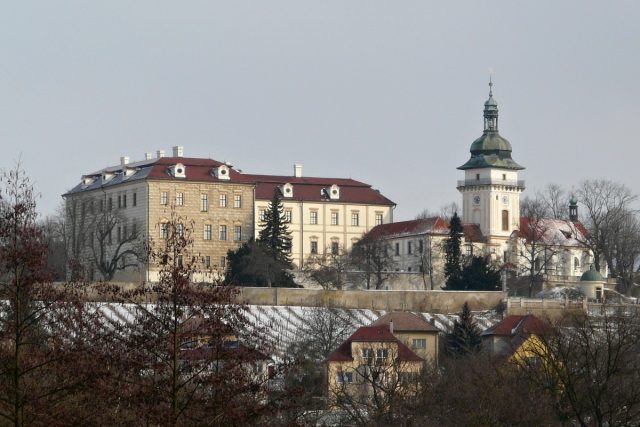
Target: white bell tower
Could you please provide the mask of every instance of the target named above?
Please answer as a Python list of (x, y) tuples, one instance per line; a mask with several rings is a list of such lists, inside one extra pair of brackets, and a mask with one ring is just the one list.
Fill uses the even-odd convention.
[(490, 89), (488, 99), (484, 105), (484, 131), (482, 136), (473, 142), (470, 149), (471, 157), (466, 163), (458, 168), (465, 171), (464, 180), (458, 182), (457, 189), (462, 193), (463, 201), (462, 223), (478, 224), (482, 233), (489, 243), (493, 242), (506, 241), (513, 231), (518, 229), (520, 216), (519, 205), (520, 194), (525, 188), (524, 181), (518, 180), (518, 171), (524, 169), (511, 158), (512, 147), (508, 140), (500, 136), (498, 130), (498, 107), (492, 93), (493, 84), (490, 79), (489, 85)]

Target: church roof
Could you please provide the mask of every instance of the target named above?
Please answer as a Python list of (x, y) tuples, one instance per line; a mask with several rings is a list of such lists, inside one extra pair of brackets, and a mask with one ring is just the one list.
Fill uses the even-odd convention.
[(424, 234), (448, 234), (448, 223), (443, 219), (439, 217), (434, 217), (430, 218), (418, 219), (377, 225), (368, 233), (371, 238), (384, 238), (399, 237)]
[(535, 240), (549, 245), (566, 246), (581, 246), (581, 243), (586, 239), (587, 231), (581, 223), (559, 219), (549, 218), (541, 218), (536, 220), (526, 217), (520, 217), (520, 228), (516, 232), (519, 237), (532, 241)]

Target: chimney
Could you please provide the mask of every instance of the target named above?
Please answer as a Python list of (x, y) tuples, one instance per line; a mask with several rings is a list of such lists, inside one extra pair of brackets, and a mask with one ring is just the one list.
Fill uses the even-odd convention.
[(157, 150), (157, 158), (161, 158), (165, 156), (165, 151), (163, 150)]
[(389, 325), (390, 333), (393, 334), (394, 332), (394, 327), (393, 320), (390, 320)]
[(297, 163), (294, 163), (294, 177), (300, 178), (301, 176), (302, 178), (302, 165)]
[(145, 160), (151, 160), (153, 158), (153, 154), (150, 152), (145, 152)]
[(123, 156), (121, 157), (120, 158), (120, 162), (122, 166), (126, 165), (128, 164), (130, 159), (129, 158), (128, 156)]
[(173, 157), (183, 157), (184, 147), (182, 146), (173, 146)]

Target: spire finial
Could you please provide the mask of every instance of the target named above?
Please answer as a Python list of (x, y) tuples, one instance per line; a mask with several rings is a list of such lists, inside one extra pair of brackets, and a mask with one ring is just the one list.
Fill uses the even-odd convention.
[(489, 68), (489, 96), (492, 97), (492, 88), (493, 84), (492, 81), (493, 69)]

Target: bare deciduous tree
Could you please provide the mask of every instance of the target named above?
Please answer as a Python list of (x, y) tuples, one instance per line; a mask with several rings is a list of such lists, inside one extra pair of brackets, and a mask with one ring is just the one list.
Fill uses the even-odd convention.
[(351, 252), (352, 262), (363, 275), (366, 285), (366, 289), (371, 289), (372, 285), (374, 289), (382, 289), (384, 282), (390, 277), (394, 264), (393, 258), (389, 253), (389, 245), (385, 239), (373, 237), (368, 234), (354, 244)]
[(533, 295), (534, 288), (541, 283), (543, 274), (551, 267), (552, 259), (558, 252), (558, 242), (554, 240), (554, 236), (549, 227), (549, 208), (547, 202), (537, 196), (533, 199), (525, 198), (521, 204), (521, 223), (521, 227), (513, 244), (514, 248), (517, 252), (518, 260), (517, 264), (521, 277), (526, 278), (529, 298)]

